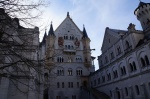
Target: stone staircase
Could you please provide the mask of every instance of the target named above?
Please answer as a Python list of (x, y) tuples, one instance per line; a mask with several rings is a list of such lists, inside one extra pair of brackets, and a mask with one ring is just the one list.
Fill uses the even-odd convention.
[(92, 88), (82, 88), (81, 97), (81, 99), (110, 99), (110, 97), (104, 93), (97, 90), (98, 89)]

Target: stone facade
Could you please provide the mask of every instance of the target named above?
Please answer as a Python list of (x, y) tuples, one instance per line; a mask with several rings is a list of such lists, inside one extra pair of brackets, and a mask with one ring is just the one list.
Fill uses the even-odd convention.
[(47, 36), (46, 32), (44, 36), (40, 46), (40, 54), (41, 60), (46, 58), (45, 64), (42, 65), (45, 65), (44, 72), (44, 78), (45, 80), (43, 88), (44, 92), (44, 99), (81, 99), (81, 87), (87, 87), (88, 85), (88, 75), (92, 72), (94, 72), (94, 67), (92, 64), (91, 52), (90, 45), (90, 40), (84, 27), (83, 32), (79, 29), (70, 17), (68, 13), (66, 18), (64, 20), (58, 27), (55, 31), (53, 31), (53, 27), (51, 23), (50, 29)]
[(37, 82), (39, 78), (38, 79), (38, 74), (37, 70), (38, 66), (37, 64), (39, 40), (39, 29), (38, 27), (32, 28), (25, 28), (19, 25), (19, 19), (15, 18), (12, 18), (7, 15), (3, 9), (0, 9), (0, 56), (0, 99), (39, 99), (39, 91), (38, 93), (39, 88), (36, 87), (38, 86)]
[(98, 58), (99, 65), (99, 69), (90, 76), (91, 86), (93, 88), (105, 93), (111, 97), (111, 99), (150, 99), (150, 69), (150, 43), (149, 38), (150, 26), (148, 22), (148, 21), (150, 17), (149, 12), (150, 12), (149, 8), (150, 4), (148, 3), (140, 2), (139, 6), (138, 7), (135, 11), (135, 16), (136, 14), (137, 18), (141, 23), (143, 30), (143, 31), (136, 30), (134, 24), (129, 24), (128, 30), (118, 30), (107, 28), (106, 29), (102, 47), (102, 49), (101, 47), (102, 53)]

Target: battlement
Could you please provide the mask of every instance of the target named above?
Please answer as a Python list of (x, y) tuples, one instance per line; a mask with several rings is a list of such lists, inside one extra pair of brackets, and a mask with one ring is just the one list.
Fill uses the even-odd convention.
[(141, 6), (137, 8), (134, 12), (135, 15), (137, 16), (138, 20), (142, 17), (147, 14), (149, 14), (150, 10), (150, 3), (148, 3), (146, 4)]

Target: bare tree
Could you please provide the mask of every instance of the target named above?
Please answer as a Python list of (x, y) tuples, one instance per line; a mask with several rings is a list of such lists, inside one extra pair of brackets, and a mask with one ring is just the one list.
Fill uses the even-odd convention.
[[(33, 91), (38, 93), (39, 94), (42, 75), (41, 67), (40, 63), (43, 62), (38, 59), (39, 38), (39, 31), (38, 27), (32, 28), (25, 28), (21, 26), (19, 20), (23, 22), (28, 25), (32, 25), (33, 24), (29, 22), (30, 20), (38, 18), (41, 13), (35, 14), (35, 11), (39, 11), (38, 8), (42, 6), (45, 6), (43, 0), (40, 0), (36, 2), (32, 2), (27, 0), (1, 0), (0, 3), (0, 82), (4, 80), (3, 84), (9, 80), (10, 84), (12, 84), (20, 92), (25, 94), (29, 94), (29, 91)], [(30, 13), (34, 11), (34, 14)]]

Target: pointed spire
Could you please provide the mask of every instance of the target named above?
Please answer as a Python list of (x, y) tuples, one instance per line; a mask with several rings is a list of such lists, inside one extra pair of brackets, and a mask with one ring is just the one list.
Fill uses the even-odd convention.
[(81, 38), (88, 38), (87, 32), (86, 31), (84, 25), (83, 26), (83, 37)]
[(52, 22), (51, 21), (50, 29), (48, 35), (50, 35), (54, 36), (54, 34)]
[(67, 17), (70, 17), (69, 12), (67, 12)]
[(43, 37), (42, 43), (46, 43), (46, 39), (47, 35), (46, 30), (45, 28), (45, 33)]

